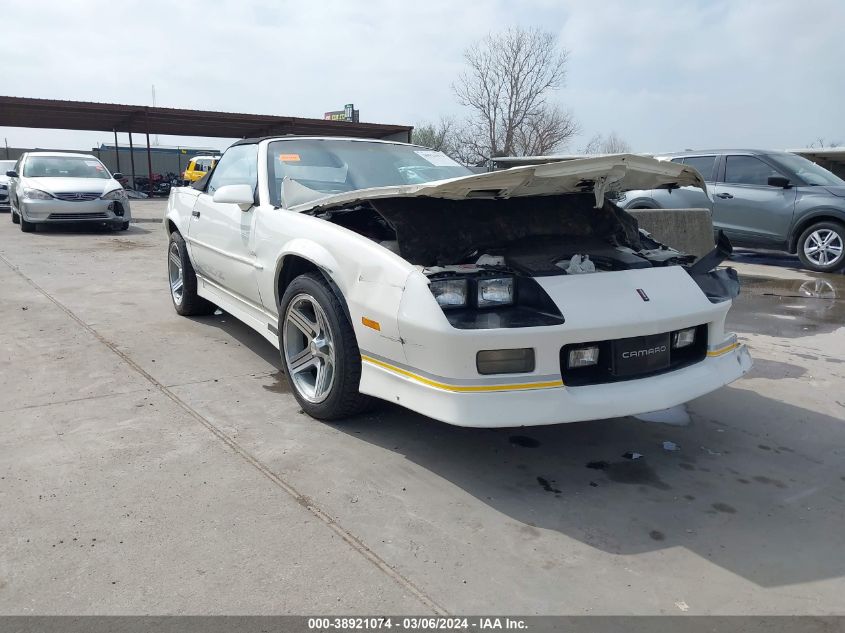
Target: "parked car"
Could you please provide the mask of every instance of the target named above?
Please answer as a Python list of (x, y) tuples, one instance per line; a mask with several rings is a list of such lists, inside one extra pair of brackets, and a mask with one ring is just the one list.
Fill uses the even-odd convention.
[(198, 181), (206, 175), (215, 165), (220, 156), (196, 156), (191, 158), (186, 169), (182, 174), (184, 181), (188, 184)]
[(10, 211), (9, 192), (9, 178), (6, 174), (6, 172), (13, 169), (15, 164), (15, 160), (0, 160), (0, 211)]
[(705, 187), (699, 173), (687, 166), (627, 155), (532, 166), (476, 175), (440, 152), (402, 143), (354, 139), (286, 137), (240, 141), (227, 150), (209, 177), (193, 187), (172, 189), (163, 223), (169, 236), (168, 271), (171, 300), (179, 315), (211, 314), (217, 306), (251, 326), (279, 349), (293, 393), (304, 411), (317, 419), (340, 419), (363, 409), (373, 395), (454, 425), (486, 427), (537, 425), (622, 416), (668, 408), (714, 390), (742, 376), (752, 365), (747, 349), (724, 329), (725, 317), (739, 288), (735, 270), (714, 268), (731, 250), (725, 238), (713, 252), (699, 260), (659, 244), (638, 230), (635, 219), (604, 198), (608, 187), (650, 189), (669, 183)]
[(10, 193), (12, 221), (20, 226), (22, 232), (34, 232), (38, 224), (78, 222), (91, 222), (109, 225), (118, 230), (128, 230), (131, 218), (130, 206), (125, 191), (118, 181), (123, 174), (110, 174), (104, 165), (93, 155), (70, 153), (46, 152), (29, 152), (22, 155), (13, 168), (5, 173), (10, 178)]
[(646, 208), (710, 208), (715, 229), (723, 230), (735, 245), (756, 248), (779, 250), (798, 255), (803, 265), (811, 270), (827, 272), (843, 269), (845, 263), (845, 181), (822, 167), (798, 155), (781, 151), (739, 150), (710, 150), (662, 155), (659, 159), (691, 166), (699, 171), (707, 182), (709, 193), (689, 187), (628, 191), (620, 205), (627, 209)]

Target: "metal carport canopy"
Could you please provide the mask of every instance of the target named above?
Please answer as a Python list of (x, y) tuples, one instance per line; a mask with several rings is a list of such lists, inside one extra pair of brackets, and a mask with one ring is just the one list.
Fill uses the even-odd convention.
[(387, 138), (409, 142), (413, 126), (349, 122), (293, 117), (180, 109), (131, 105), (0, 96), (0, 126), (124, 132), (185, 136), (243, 138), (290, 134), (325, 136), (343, 136), (367, 138)]

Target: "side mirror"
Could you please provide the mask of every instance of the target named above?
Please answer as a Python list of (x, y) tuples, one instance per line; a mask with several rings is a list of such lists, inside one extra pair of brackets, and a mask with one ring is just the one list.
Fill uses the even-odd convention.
[(18, 173), (14, 170), (9, 170), (6, 172), (6, 176), (12, 178), (14, 178), (19, 177)]
[(124, 178), (124, 174), (123, 174), (119, 172), (116, 172), (112, 174), (113, 179), (118, 180), (120, 180)]
[(235, 185), (226, 185), (219, 188), (213, 193), (213, 201), (219, 203), (228, 203), (240, 205), (242, 211), (248, 211), (254, 204), (254, 191), (252, 186), (245, 184), (237, 184)]
[(781, 176), (770, 176), (767, 182), (769, 186), (778, 187), (785, 188), (783, 189), (789, 188), (792, 186), (789, 179)]

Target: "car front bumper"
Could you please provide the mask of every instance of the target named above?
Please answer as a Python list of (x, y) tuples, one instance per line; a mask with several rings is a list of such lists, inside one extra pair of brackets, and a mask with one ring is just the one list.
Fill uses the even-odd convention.
[[(353, 319), (363, 363), (360, 391), (394, 402), (441, 421), (461, 426), (498, 427), (539, 425), (627, 416), (667, 408), (711, 392), (739, 378), (751, 368), (751, 356), (723, 326), (732, 301), (710, 302), (688, 273), (681, 266), (535, 278), (560, 308), (566, 321), (558, 325), (527, 327), (498, 327), (482, 329), (457, 329), (450, 324), (433, 298), (422, 275), (411, 273), (404, 284), (398, 318), (398, 332), (387, 327), (367, 328), (367, 320), (387, 323), (389, 315), (378, 312), (379, 303), (367, 296), (365, 305), (351, 305), (351, 311), (366, 319)], [(650, 373), (645, 369), (629, 374), (630, 366), (617, 375), (611, 366), (609, 375), (574, 374), (564, 366), (564, 351), (569, 345), (610, 345), (600, 353), (605, 360), (631, 337), (664, 336), (690, 327), (707, 334), (691, 357), (670, 352), (669, 364)], [(533, 372), (482, 375), (476, 366), (479, 351), (521, 349), (532, 348), (535, 360)]]
[(361, 392), (376, 394), (393, 393), (393, 402), (422, 414), (453, 425), (486, 428), (532, 426), (629, 416), (673, 407), (706, 394), (734, 381), (749, 371), (753, 363), (746, 347), (729, 339), (721, 348), (711, 349), (704, 360), (684, 368), (658, 375), (612, 383), (573, 387), (565, 386), (559, 379), (536, 383), (536, 388), (524, 387), (502, 390), (465, 390), (468, 386), (443, 383), (381, 359), (363, 355)]
[(131, 220), (130, 206), (128, 200), (111, 200), (97, 199), (89, 201), (65, 201), (57, 199), (48, 200), (20, 200), (20, 209), (23, 219), (29, 222), (36, 223), (89, 222), (120, 224)]

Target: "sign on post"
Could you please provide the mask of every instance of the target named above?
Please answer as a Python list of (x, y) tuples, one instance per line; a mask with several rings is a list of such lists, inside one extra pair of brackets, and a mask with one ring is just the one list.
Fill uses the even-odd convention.
[(359, 122), (359, 110), (354, 109), (354, 104), (349, 103), (345, 105), (343, 110), (324, 112), (324, 120), (355, 122)]

